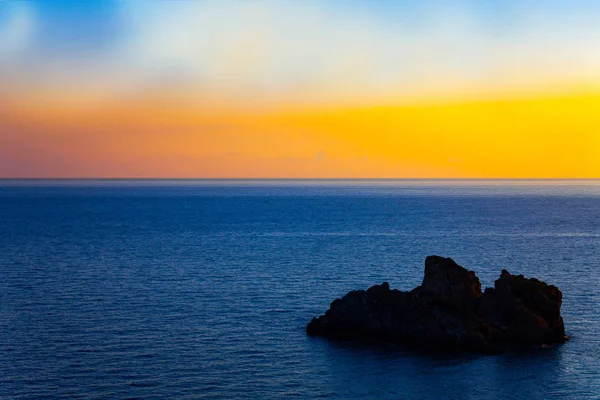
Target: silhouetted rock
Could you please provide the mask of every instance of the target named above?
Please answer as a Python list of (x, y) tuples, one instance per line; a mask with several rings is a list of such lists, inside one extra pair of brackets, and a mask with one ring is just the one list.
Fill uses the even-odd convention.
[(351, 291), (341, 299), (334, 300), (324, 315), (313, 319), (307, 326), (307, 333), (314, 336), (321, 336), (337, 340), (359, 340), (373, 342), (395, 343), (424, 348), (457, 349), (489, 353), (497, 353), (510, 346), (562, 343), (566, 340), (563, 321), (560, 315), (562, 295), (558, 288), (535, 279), (526, 279), (522, 275), (514, 276), (503, 270), (501, 276), (495, 283), (495, 288), (488, 288), (482, 295), (480, 283), (474, 272), (466, 270), (451, 259), (437, 256), (428, 256), (425, 262), (425, 275), (421, 285), (409, 292), (391, 290), (387, 281), (366, 290)]
[(454, 260), (437, 256), (428, 256), (425, 261), (425, 269), (424, 278), (421, 285), (422, 290), (426, 292), (437, 300), (446, 303), (463, 308), (473, 309), (482, 295), (480, 282), (473, 271), (469, 271), (454, 262)]
[(560, 312), (562, 300), (562, 294), (556, 286), (549, 285), (534, 278), (528, 279), (521, 275), (512, 275), (503, 269), (500, 278), (496, 280), (494, 288), (488, 288), (485, 292), (479, 307), (479, 313), (492, 328), (492, 335), (495, 342), (506, 344), (526, 344), (555, 343), (564, 341), (564, 324)]

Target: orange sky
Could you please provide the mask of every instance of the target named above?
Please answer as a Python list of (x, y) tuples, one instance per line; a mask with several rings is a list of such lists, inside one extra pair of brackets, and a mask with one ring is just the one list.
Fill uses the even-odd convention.
[(243, 2), (231, 0), (176, 2), (122, 1), (116, 2), (2, 2), (0, 9), (0, 178), (82, 177), (161, 178), (600, 178), (600, 5), (592, 2), (541, 2), (469, 1), (377, 2), (325, 0)]
[(422, 103), (390, 106), (288, 107), (245, 109), (241, 107), (200, 105), (168, 98), (144, 99), (98, 104), (88, 108), (38, 101), (5, 108), (0, 115), (1, 175), (5, 177), (143, 177), (228, 178), (260, 177), (271, 178), (366, 178), (370, 177), (515, 178), (600, 178), (600, 94), (580, 93), (573, 94), (506, 97), (490, 100), (427, 101)]

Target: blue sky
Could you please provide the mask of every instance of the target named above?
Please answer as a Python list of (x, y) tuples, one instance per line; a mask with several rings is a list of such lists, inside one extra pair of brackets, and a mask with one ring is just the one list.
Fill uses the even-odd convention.
[[(399, 25), (406, 27), (428, 26), (427, 22), (434, 18), (439, 18), (440, 13), (467, 15), (483, 29), (487, 28), (502, 33), (508, 33), (532, 17), (547, 20), (549, 25), (554, 24), (558, 30), (581, 24), (589, 25), (600, 15), (600, 2), (588, 0), (559, 1), (555, 0), (538, 1), (498, 0), (458, 0), (434, 1), (430, 0), (414, 1), (403, 0), (399, 1), (384, 0), (378, 1), (356, 0), (321, 0), (317, 2), (299, 0), (295, 3), (310, 3), (334, 13), (352, 14), (375, 20), (380, 24)], [(120, 10), (127, 0), (117, 1), (98, 1), (54, 0), (52, 1), (26, 1), (35, 11), (39, 26), (36, 43), (39, 51), (88, 51), (90, 47), (100, 49), (118, 40), (123, 26)], [(7, 9), (21, 0), (2, 0), (0, 4), (0, 24), (8, 15)], [(259, 0), (253, 2), (259, 4), (273, 1)], [(293, 0), (278, 1), (278, 3), (294, 3)], [(249, 4), (252, 0), (240, 0)]]
[[(539, 86), (597, 83), (600, 72), (600, 2), (587, 0), (560, 1), (474, 0), (449, 1), (281, 0), (152, 1), (147, 0), (93, 1), (22, 1), (0, 0), (0, 58), (5, 84), (87, 88), (87, 92), (99, 91), (130, 92), (176, 76), (181, 85), (244, 95), (256, 91), (275, 95), (300, 87), (311, 100), (344, 96), (365, 96), (396, 96), (415, 92), (493, 90), (498, 86), (512, 89), (529, 83)], [(328, 96), (312, 92), (321, 86)]]

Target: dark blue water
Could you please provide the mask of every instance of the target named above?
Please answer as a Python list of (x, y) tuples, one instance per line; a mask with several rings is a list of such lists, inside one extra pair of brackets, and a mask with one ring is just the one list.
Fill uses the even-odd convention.
[[(34, 182), (0, 181), (0, 399), (135, 398), (143, 399), (270, 398), (529, 399), (583, 399), (600, 397), (600, 181), (571, 182), (332, 182), (189, 182)], [(495, 356), (421, 354), (394, 348), (355, 346), (306, 337), (305, 323), (325, 311), (334, 297), (387, 280), (393, 287), (407, 290), (421, 283), (425, 256), (432, 254), (444, 255), (477, 272), (484, 286), (491, 285), (501, 269), (536, 277), (558, 286), (564, 293), (563, 314), (571, 341), (561, 346)]]

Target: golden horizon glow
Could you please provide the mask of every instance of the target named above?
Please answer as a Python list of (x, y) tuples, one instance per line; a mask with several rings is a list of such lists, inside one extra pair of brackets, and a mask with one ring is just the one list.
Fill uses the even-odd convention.
[[(19, 170), (1, 174), (5, 177), (211, 178), (600, 178), (600, 92), (556, 95), (539, 95), (527, 97), (431, 102), (390, 106), (301, 107), (295, 106), (249, 110), (238, 107), (204, 109), (191, 103), (182, 103), (141, 100), (97, 106), (86, 110), (42, 104), (17, 107), (4, 114), (4, 126), (9, 115), (12, 134), (3, 134), (0, 138), (14, 148), (31, 151), (31, 173), (25, 165)], [(54, 158), (54, 164), (44, 167), (46, 175), (38, 173), (49, 156)], [(38, 151), (27, 150), (29, 143), (36, 143)]]
[(459, 0), (451, 2), (374, 2), (326, 0), (244, 2), (225, 0), (189, 2), (135, 1), (75, 3), (0, 0), (0, 177), (183, 178), (600, 178), (600, 24), (600, 6), (590, 2), (508, 2), (497, 0), (481, 3)]

